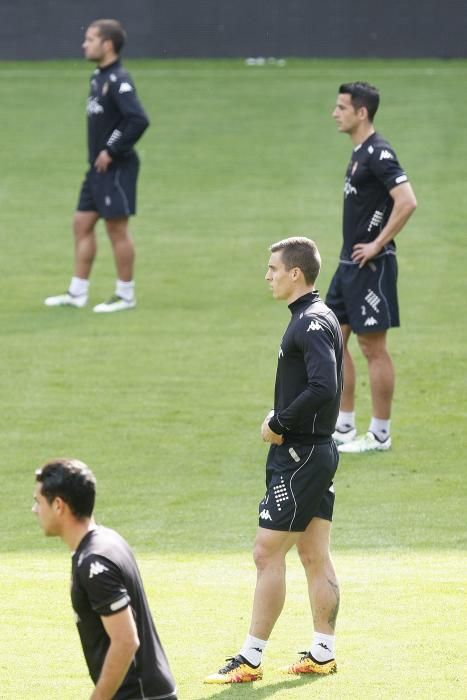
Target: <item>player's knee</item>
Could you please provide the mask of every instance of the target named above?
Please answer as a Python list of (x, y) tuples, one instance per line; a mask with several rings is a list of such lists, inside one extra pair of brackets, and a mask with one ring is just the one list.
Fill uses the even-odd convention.
[(80, 212), (75, 212), (73, 219), (72, 226), (74, 235), (77, 240), (90, 236), (94, 234), (95, 221), (94, 218), (84, 215)]
[(257, 569), (261, 569), (265, 567), (268, 557), (267, 550), (259, 543), (255, 543), (253, 550), (253, 558), (255, 565)]
[(312, 573), (316, 573), (321, 571), (327, 567), (330, 560), (330, 556), (328, 550), (311, 549), (304, 546), (297, 546), (299, 557), (304, 568)]
[(360, 348), (364, 356), (368, 361), (375, 360), (387, 355), (387, 351), (384, 337), (380, 338), (363, 336), (359, 336), (358, 340)]
[(270, 548), (260, 541), (257, 541), (254, 546), (253, 551), (253, 560), (258, 571), (263, 570), (276, 563), (276, 560), (283, 561), (282, 555), (276, 551), (272, 551)]

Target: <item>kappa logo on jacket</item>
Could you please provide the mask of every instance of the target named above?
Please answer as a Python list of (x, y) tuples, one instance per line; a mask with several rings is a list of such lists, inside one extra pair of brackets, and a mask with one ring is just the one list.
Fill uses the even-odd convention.
[(126, 82), (123, 82), (120, 84), (119, 91), (120, 94), (129, 92), (133, 91), (133, 88), (130, 83)]
[(93, 577), (98, 575), (104, 572), (104, 571), (108, 571), (108, 568), (98, 561), (90, 563), (89, 575), (89, 579), (92, 579)]
[(309, 327), (308, 327), (306, 332), (309, 332), (310, 330), (317, 331), (322, 329), (322, 328), (318, 321), (312, 320), (310, 323)]

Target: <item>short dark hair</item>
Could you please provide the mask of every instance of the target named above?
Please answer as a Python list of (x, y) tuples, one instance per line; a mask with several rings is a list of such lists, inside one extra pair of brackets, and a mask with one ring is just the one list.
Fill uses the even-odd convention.
[(96, 493), (96, 480), (91, 470), (82, 462), (75, 459), (60, 458), (49, 461), (35, 472), (36, 481), (41, 483), (41, 493), (50, 505), (56, 497), (60, 497), (69, 507), (74, 516), (79, 519), (90, 518), (93, 512)]
[(272, 253), (281, 251), (281, 258), (287, 271), (297, 266), (302, 272), (307, 284), (314, 284), (319, 274), (321, 266), (321, 258), (315, 242), (308, 238), (297, 236), (284, 239), (269, 246)]
[(90, 27), (96, 27), (103, 40), (109, 40), (112, 42), (115, 53), (120, 54), (121, 51), (126, 41), (126, 33), (120, 22), (114, 19), (100, 19), (93, 21), (90, 25)]
[(354, 109), (359, 109), (364, 106), (367, 109), (369, 121), (372, 122), (379, 106), (380, 97), (378, 89), (366, 82), (353, 82), (349, 83), (340, 84), (339, 90), (339, 94), (349, 94), (351, 98), (351, 102)]

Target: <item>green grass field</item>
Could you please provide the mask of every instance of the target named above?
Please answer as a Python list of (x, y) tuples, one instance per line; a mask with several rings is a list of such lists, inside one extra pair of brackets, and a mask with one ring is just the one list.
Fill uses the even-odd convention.
[[(69, 555), (61, 541), (44, 539), (31, 513), (34, 468), (53, 456), (66, 454), (86, 460), (98, 476), (97, 520), (118, 529), (136, 550), (159, 630), (177, 678), (181, 700), (293, 699), (465, 698), (466, 689), (466, 489), (465, 156), (467, 145), (462, 87), (467, 79), (467, 61), (290, 61), (284, 66), (247, 67), (240, 61), (128, 61), (153, 125), (138, 147), (143, 161), (136, 220), (138, 308), (133, 312), (102, 317), (85, 310), (44, 308), (42, 298), (65, 290), (71, 271), (72, 244), (70, 222), (85, 167), (84, 106), (90, 67), (83, 62), (1, 63), (3, 135), (2, 174), (0, 181), (2, 278), (0, 363), (2, 506), (0, 510), (0, 698), (27, 700), (72, 700), (88, 697), (91, 689), (74, 624), (69, 598)], [(339, 251), (343, 176), (352, 145), (347, 137), (337, 133), (330, 115), (339, 83), (357, 78), (372, 81), (382, 90), (382, 104), (375, 124), (396, 149), (416, 191), (420, 207), (399, 239), (401, 327), (389, 335), (397, 372), (391, 453), (342, 458), (336, 481), (334, 557), (342, 588), (337, 651), (339, 674), (326, 679), (284, 679), (275, 671), (308, 644), (311, 635), (304, 579), (296, 553), (290, 553), (287, 605), (269, 643), (263, 683), (238, 687), (203, 686), (202, 679), (239, 648), (247, 631), (255, 574), (250, 552), (256, 526), (257, 503), (263, 494), (265, 447), (259, 438), (259, 425), (271, 404), (277, 347), (289, 315), (285, 305), (272, 301), (264, 277), (270, 243), (288, 235), (305, 234), (317, 240), (324, 262), (319, 288), (326, 291)], [(109, 246), (101, 229), (100, 249), (92, 280), (91, 303), (102, 301), (113, 291), (114, 273)], [(364, 431), (370, 416), (367, 376), (358, 354), (358, 427)]]

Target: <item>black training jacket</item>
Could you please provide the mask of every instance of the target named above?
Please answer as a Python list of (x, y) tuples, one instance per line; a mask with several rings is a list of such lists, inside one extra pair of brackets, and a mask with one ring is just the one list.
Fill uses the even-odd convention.
[(283, 435), (286, 441), (309, 443), (321, 439), (330, 437), (334, 431), (340, 403), (343, 377), (343, 341), (339, 324), (333, 312), (324, 303), (316, 290), (304, 295), (289, 305), (292, 317), (282, 339), (279, 352), (275, 386), (274, 415), (269, 422), (269, 426), (275, 433)]
[(115, 160), (127, 158), (134, 154), (134, 145), (149, 125), (149, 120), (137, 96), (135, 86), (129, 74), (122, 66), (119, 60), (104, 68), (97, 68), (91, 76), (90, 92), (87, 102), (88, 132), (88, 159), (92, 166), (100, 151), (106, 149)]

